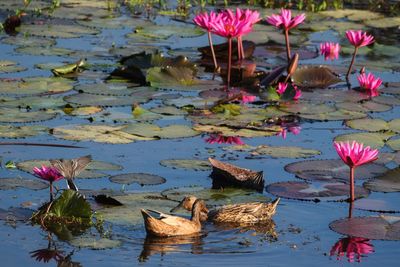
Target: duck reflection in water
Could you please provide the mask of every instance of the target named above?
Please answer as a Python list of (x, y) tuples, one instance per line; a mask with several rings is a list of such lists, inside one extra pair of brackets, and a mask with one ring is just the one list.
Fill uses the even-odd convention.
[(138, 258), (138, 262), (144, 262), (148, 260), (152, 255), (157, 254), (166, 255), (164, 254), (170, 253), (188, 251), (193, 254), (203, 254), (203, 239), (204, 235), (183, 236), (165, 237), (159, 237), (147, 235), (143, 243), (143, 248), (141, 253)]
[(345, 255), (349, 262), (361, 262), (361, 257), (365, 257), (368, 254), (372, 254), (374, 251), (374, 247), (369, 239), (362, 238), (358, 237), (346, 237), (340, 239), (335, 243), (330, 252), (330, 256), (337, 255), (336, 260), (341, 260)]

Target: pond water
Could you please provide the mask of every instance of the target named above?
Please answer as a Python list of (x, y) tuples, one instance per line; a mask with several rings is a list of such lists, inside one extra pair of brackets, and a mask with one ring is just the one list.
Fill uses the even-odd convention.
[[(398, 129), (375, 126), (382, 121), (370, 120), (355, 126), (347, 121), (364, 117), (389, 121), (400, 118), (399, 81), (399, 17), (382, 22), (382, 14), (353, 10), (308, 14), (306, 22), (292, 33), (292, 50), (301, 51), (299, 66), (325, 64), (340, 73), (345, 73), (351, 58), (352, 49), (343, 35), (348, 28), (367, 30), (376, 37), (376, 45), (360, 49), (356, 64), (357, 70), (363, 65), (386, 83), (381, 96), (363, 101), (366, 97), (356, 90), (349, 91), (344, 81), (332, 85), (324, 99), (316, 95), (326, 93), (320, 89), (304, 91), (301, 101), (277, 104), (280, 110), (270, 108), (274, 105), (265, 100), (263, 91), (244, 88), (258, 97), (255, 103), (238, 103), (242, 118), (223, 113), (206, 116), (204, 111), (188, 115), (184, 107), (192, 103), (198, 111), (220, 99), (225, 89), (221, 78), (211, 81), (212, 74), (199, 67), (198, 75), (202, 80), (192, 87), (179, 84), (180, 76), (171, 79), (155, 69), (157, 78), (145, 89), (130, 88), (136, 84), (123, 81), (106, 82), (107, 77), (118, 65), (120, 58), (144, 51), (149, 54), (157, 50), (169, 57), (184, 55), (199, 66), (201, 54), (196, 49), (208, 45), (207, 36), (194, 30), (190, 17), (183, 21), (159, 15), (147, 20), (144, 15), (133, 17), (126, 6), (106, 8), (110, 1), (66, 1), (48, 17), (45, 10), (48, 2), (34, 1), (27, 9), (30, 15), (35, 8), (43, 8), (43, 14), (39, 16), (29, 15), (23, 18), (19, 34), (12, 38), (3, 32), (0, 36), (1, 62), (11, 61), (23, 68), (9, 70), (0, 65), (0, 122), (1, 143), (55, 144), (53, 146), (2, 144), (0, 151), (1, 164), (0, 178), (37, 179), (21, 167), (21, 163), (30, 160), (79, 157), (90, 154), (94, 160), (116, 164), (95, 170), (94, 179), (76, 179), (79, 189), (99, 191), (104, 189), (127, 205), (119, 212), (113, 212), (120, 207), (100, 207), (94, 217), (105, 220), (101, 227), (92, 227), (79, 236), (50, 234), (38, 225), (5, 218), (3, 211), (15, 206), (35, 210), (48, 200), (48, 189), (35, 190), (23, 187), (9, 188), (4, 182), (0, 186), (1, 214), (0, 237), (3, 242), (1, 254), (2, 266), (42, 266), (47, 256), (52, 266), (218, 266), (222, 264), (261, 266), (340, 266), (354, 264), (365, 266), (397, 266), (400, 259), (398, 241), (364, 238), (358, 248), (361, 256), (354, 255), (352, 259), (330, 252), (340, 242), (344, 246), (346, 236), (330, 230), (329, 223), (349, 216), (349, 202), (326, 201), (324, 194), (312, 195), (308, 201), (299, 200), (299, 195), (289, 191), (289, 197), (282, 197), (272, 222), (260, 229), (244, 229), (206, 223), (198, 237), (158, 239), (147, 237), (140, 213), (140, 208), (150, 208), (167, 212), (177, 203), (167, 200), (154, 200), (142, 196), (169, 196), (167, 189), (176, 188), (177, 192), (211, 187), (210, 169), (208, 165), (197, 171), (190, 161), (188, 168), (168, 167), (164, 162), (171, 159), (206, 160), (211, 157), (246, 168), (264, 172), (266, 185), (289, 181), (304, 182), (284, 169), (287, 164), (309, 160), (339, 159), (331, 143), (340, 135), (360, 132), (367, 133), (358, 140), (379, 148), (384, 155), (377, 165), (387, 171), (398, 168)], [(286, 139), (271, 125), (276, 132), (239, 136), (248, 147), (239, 149), (230, 144), (206, 143), (211, 133), (191, 130), (199, 124), (222, 124), (230, 126), (228, 133), (230, 137), (237, 129), (252, 122), (264, 123), (271, 118), (296, 114), (296, 122), (279, 126), (287, 131)], [(260, 70), (268, 71), (285, 63), (284, 35), (271, 26), (264, 23), (255, 25), (255, 32), (243, 39), (255, 42), (254, 60)], [(352, 217), (383, 216), (394, 223), (400, 220), (398, 174), (385, 192), (375, 188), (366, 199), (377, 200), (382, 206), (372, 201), (364, 205), (355, 203)], [(260, 193), (231, 189), (211, 194), (211, 203), (235, 203), (235, 193), (242, 202), (251, 199), (272, 199), (277, 197), (267, 189)], [(167, 182), (155, 185), (121, 184), (111, 182), (109, 176), (125, 173), (146, 173), (164, 177)], [(89, 67), (72, 78), (33, 79), (18, 80), (30, 77), (53, 77), (52, 68), (81, 59), (86, 58)], [(327, 62), (315, 52), (321, 41), (340, 42), (344, 49), (338, 60)], [(22, 1), (1, 1), (0, 17), (3, 22), (8, 14), (13, 14)], [(324, 182), (309, 180), (305, 192), (318, 194), (326, 190)], [(314, 151), (298, 155), (286, 147), (300, 147)], [(132, 103), (138, 103), (145, 111), (132, 115)], [(315, 171), (324, 162), (308, 162), (308, 170)], [(113, 127), (131, 127), (130, 131), (122, 132), (115, 128), (99, 129), (99, 125)], [(105, 250), (94, 246), (92, 240), (104, 239)], [(362, 172), (374, 181), (375, 176), (384, 176), (386, 172), (377, 173)], [(263, 18), (279, 10), (260, 9)], [(353, 73), (350, 80), (353, 89), (359, 85)], [(271, 152), (260, 152), (260, 146), (271, 146)], [(225, 38), (214, 38), (214, 44), (225, 43)], [(78, 245), (84, 238), (90, 239), (89, 245)], [(6, 168), (6, 162), (15, 163), (17, 168)], [(62, 181), (56, 185), (64, 190), (66, 184)], [(74, 132), (74, 125), (81, 125), (82, 130)], [(362, 186), (365, 180), (358, 180), (357, 185)], [(400, 240), (397, 232), (392, 239)], [(91, 87), (81, 87), (88, 84), (96, 84)], [(68, 148), (55, 145), (77, 146)], [(170, 130), (162, 128), (172, 125)]]

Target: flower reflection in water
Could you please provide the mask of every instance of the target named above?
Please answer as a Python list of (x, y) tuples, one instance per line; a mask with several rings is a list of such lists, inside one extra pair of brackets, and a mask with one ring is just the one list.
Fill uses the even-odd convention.
[(287, 139), (286, 138), (288, 132), (294, 134), (292, 135), (296, 135), (300, 134), (301, 130), (301, 127), (297, 125), (293, 124), (294, 125), (288, 124), (281, 124), (281, 127), (280, 132), (277, 133), (277, 136), (282, 136), (283, 139)]
[(63, 251), (62, 251), (55, 249), (47, 248), (43, 248), (45, 249), (40, 249), (33, 251), (30, 252), (32, 259), (33, 257), (36, 261), (41, 262), (47, 263), (52, 259), (58, 262), (64, 259)]
[(362, 238), (358, 237), (345, 237), (347, 238), (342, 238), (332, 247), (330, 252), (330, 256), (337, 255), (337, 260), (341, 260), (345, 255), (349, 262), (361, 262), (361, 257), (374, 252), (374, 246), (371, 244), (369, 239)]
[(243, 145), (245, 144), (241, 139), (240, 137), (229, 136), (225, 136), (218, 134), (212, 134), (207, 138), (204, 141), (210, 144), (218, 143), (219, 144), (228, 144)]

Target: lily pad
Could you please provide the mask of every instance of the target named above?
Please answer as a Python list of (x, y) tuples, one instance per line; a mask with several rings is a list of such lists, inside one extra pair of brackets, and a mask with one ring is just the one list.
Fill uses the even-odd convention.
[(20, 178), (0, 178), (0, 190), (14, 190), (20, 188), (24, 188), (34, 190), (40, 190), (44, 189), (48, 187), (48, 184), (37, 179), (33, 180), (19, 177)]
[(151, 109), (149, 110), (152, 112), (160, 114), (170, 116), (183, 116), (188, 114), (188, 112), (182, 109), (177, 108), (173, 106), (159, 106)]
[(212, 169), (212, 168), (210, 164), (207, 160), (184, 159), (166, 159), (168, 160), (164, 160), (160, 161), (160, 165), (171, 168), (176, 169), (192, 170), (197, 171), (207, 171)]
[(294, 103), (280, 104), (279, 109), (285, 111), (283, 112), (287, 112), (297, 114), (313, 114), (330, 113), (335, 111), (336, 110), (334, 106), (323, 104), (318, 104), (306, 102), (302, 102), (298, 103)]
[(377, 149), (382, 148), (385, 144), (385, 143), (390, 137), (394, 135), (395, 134), (389, 133), (367, 133), (361, 132), (363, 133), (354, 133), (341, 135), (337, 136), (334, 140), (344, 142), (348, 141), (352, 141), (354, 140), (360, 143), (362, 143), (366, 146), (370, 146), (372, 148)]
[(56, 44), (56, 41), (53, 39), (49, 39), (34, 37), (30, 37), (18, 35), (16, 36), (10, 36), (5, 38), (1, 40), (1, 42), (6, 44), (18, 46), (29, 46), (44, 47), (48, 47)]
[(368, 20), (364, 22), (367, 26), (380, 29), (385, 28), (390, 28), (399, 27), (400, 25), (400, 17), (386, 17), (388, 18), (374, 19)]
[(27, 70), (27, 68), (26, 67), (18, 66), (18, 63), (16, 62), (5, 60), (0, 60), (0, 73), (8, 73), (19, 72)]
[(303, 90), (301, 99), (307, 101), (320, 103), (331, 102), (339, 103), (342, 102), (351, 102), (353, 103), (368, 99), (369, 95), (354, 90), (350, 90), (326, 89), (314, 89), (312, 92), (304, 91)]
[(109, 178), (111, 182), (117, 183), (120, 184), (125, 184), (129, 185), (135, 183), (136, 183), (142, 186), (147, 185), (157, 185), (162, 184), (166, 182), (166, 179), (160, 176), (151, 174), (143, 173), (128, 173), (126, 174), (114, 175)]
[(63, 99), (59, 97), (45, 96), (30, 96), (26, 97), (23, 97), (11, 100), (6, 100), (2, 102), (2, 107), (14, 108), (39, 109), (52, 109), (60, 107), (64, 105), (65, 105), (65, 103)]
[(295, 84), (305, 88), (325, 88), (329, 86), (343, 81), (337, 77), (328, 67), (320, 66), (306, 66), (304, 67), (298, 68), (292, 76), (292, 78)]
[(12, 207), (7, 210), (1, 209), (0, 210), (0, 220), (11, 221), (27, 221), (31, 218), (34, 211), (30, 209), (17, 207)]
[(400, 169), (399, 167), (395, 169), (393, 169), (388, 171), (382, 175), (370, 181), (364, 183), (364, 187), (365, 187), (373, 191), (384, 192), (400, 192)]
[(93, 250), (97, 250), (112, 249), (121, 246), (122, 242), (118, 240), (113, 240), (106, 238), (102, 238), (98, 239), (93, 237), (78, 237), (73, 239), (69, 242), (72, 246), (82, 248), (88, 248)]
[(23, 47), (19, 47), (15, 49), (16, 53), (32, 55), (39, 56), (71, 56), (77, 53), (76, 52), (76, 51), (71, 49), (58, 47), (51, 47), (45, 48), (33, 46), (25, 46)]
[(151, 91), (153, 90), (149, 87), (133, 87), (133, 85), (128, 83), (97, 83), (93, 84), (82, 84), (75, 87), (74, 90), (85, 93), (102, 95), (123, 96), (128, 96), (136, 92), (147, 91)]
[(52, 133), (55, 137), (64, 139), (68, 140), (81, 141), (90, 141), (102, 143), (119, 144), (125, 144), (140, 140), (154, 140), (154, 138), (142, 137), (135, 135), (130, 134), (121, 130), (125, 128), (125, 126), (119, 126), (97, 125), (77, 125), (69, 124), (71, 125), (60, 126), (53, 129)]
[(354, 202), (354, 208), (364, 210), (383, 213), (396, 213), (400, 212), (400, 210), (399, 206), (394, 203), (399, 203), (400, 198), (397, 198), (397, 201), (389, 201), (383, 197), (369, 197), (364, 199), (360, 199)]
[(128, 125), (122, 130), (129, 134), (140, 136), (147, 138), (158, 138), (167, 139), (192, 137), (200, 134), (198, 131), (194, 130), (190, 127), (185, 125), (171, 125), (163, 127), (160, 127), (154, 124), (140, 123), (133, 123)]
[(300, 114), (300, 118), (301, 117), (305, 119), (321, 121), (328, 121), (347, 120), (358, 119), (363, 118), (367, 116), (365, 113), (360, 112), (350, 111), (342, 109), (340, 109), (335, 111), (327, 113), (304, 114)]
[(306, 158), (321, 154), (321, 152), (317, 150), (311, 149), (306, 149), (301, 147), (287, 146), (280, 146), (282, 147), (275, 146), (271, 146), (263, 145), (258, 147), (250, 153), (253, 155), (268, 155), (272, 157), (273, 158)]
[[(339, 159), (335, 160), (315, 160), (295, 162), (285, 166), (285, 171), (295, 174), (299, 178), (312, 181), (316, 180), (317, 181), (336, 182), (334, 181), (347, 182), (349, 179), (349, 167), (343, 163), (343, 161)], [(355, 179), (370, 179), (378, 176), (388, 171), (388, 168), (380, 164), (372, 163), (360, 166), (355, 169)]]
[(398, 151), (400, 150), (400, 139), (397, 135), (396, 138), (391, 138), (388, 142), (387, 140), (387, 145), (392, 149)]
[(16, 123), (37, 122), (44, 121), (52, 119), (56, 117), (56, 113), (51, 111), (30, 111), (32, 112), (24, 111), (19, 109), (7, 108), (0, 108), (0, 122)]
[(256, 137), (271, 136), (275, 135), (280, 132), (281, 127), (277, 126), (266, 127), (265, 129), (261, 130), (253, 129), (255, 130), (249, 129), (237, 129), (237, 127), (232, 127), (232, 128), (224, 126), (205, 125), (201, 125), (199, 124), (194, 126), (194, 130), (201, 131), (199, 132), (211, 133), (211, 134), (215, 133), (220, 134), (227, 137), (231, 136), (238, 137)]
[[(291, 181), (287, 182), (280, 182), (271, 184), (267, 186), (266, 190), (270, 193), (277, 196), (285, 198), (302, 200), (313, 201), (342, 201), (348, 199), (349, 189), (349, 185), (342, 183), (317, 183), (315, 182), (311, 184), (304, 182), (296, 182)], [(355, 194), (356, 198), (365, 197), (369, 195), (369, 191), (359, 186), (355, 186)]]
[(391, 153), (383, 152), (384, 153), (379, 153), (379, 157), (378, 158), (375, 162), (375, 163), (386, 164), (393, 162), (398, 165), (400, 165), (400, 151), (396, 151), (398, 152)]
[(400, 99), (392, 96), (388, 96), (380, 95), (381, 96), (374, 97), (373, 100), (375, 102), (382, 104), (396, 106), (400, 105)]
[(70, 80), (58, 77), (54, 78), (37, 77), (35, 78), (25, 78), (22, 80), (0, 80), (0, 94), (11, 95), (32, 95), (45, 93), (52, 94), (67, 92), (67, 91), (72, 90), (72, 83)]
[(0, 125), (0, 137), (3, 138), (24, 138), (34, 136), (41, 134), (42, 134), (48, 131), (47, 127), (35, 125), (36, 126), (20, 126), (4, 125)]
[(31, 35), (50, 38), (76, 38), (80, 37), (84, 35), (95, 35), (101, 32), (97, 30), (78, 25), (73, 25), (51, 24), (33, 24), (29, 25), (22, 25), (19, 31), (25, 35)]
[(392, 109), (392, 106), (378, 103), (371, 101), (368, 101), (360, 103), (348, 102), (343, 102), (337, 103), (335, 104), (336, 108), (351, 111), (364, 113), (369, 112), (383, 112), (388, 111)]
[(383, 216), (375, 217), (360, 217), (346, 218), (338, 220), (332, 222), (329, 226), (332, 230), (341, 234), (346, 235), (365, 238), (375, 240), (400, 240), (400, 217), (390, 216)]
[(210, 189), (199, 186), (193, 186), (191, 187), (183, 187), (175, 188), (164, 190), (161, 194), (167, 198), (176, 201), (181, 201), (185, 196), (189, 195), (193, 195), (201, 199), (205, 200), (206, 204), (212, 206), (218, 206), (230, 204), (252, 202), (267, 202), (272, 200), (260, 193), (250, 190), (231, 188), (226, 188), (222, 191), (217, 189)]
[(387, 122), (386, 121), (381, 119), (377, 119), (365, 118), (366, 119), (351, 120), (346, 122), (346, 125), (354, 129), (367, 131), (372, 132), (377, 132), (382, 131), (389, 130), (389, 126)]
[(185, 25), (178, 26), (178, 25), (150, 25), (143, 27), (136, 27), (135, 32), (127, 35), (128, 38), (135, 38), (135, 35), (143, 36), (144, 37), (154, 39), (166, 39), (172, 36), (185, 37), (194, 37), (203, 35), (205, 32), (198, 28), (193, 27), (189, 27)]
[(395, 120), (390, 120), (392, 121), (388, 122), (390, 130), (396, 132), (396, 133), (400, 133), (400, 119), (393, 119)]

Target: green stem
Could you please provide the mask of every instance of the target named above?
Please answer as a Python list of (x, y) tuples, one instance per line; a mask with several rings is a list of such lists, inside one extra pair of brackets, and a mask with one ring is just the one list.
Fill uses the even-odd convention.
[(355, 58), (358, 51), (358, 47), (356, 46), (354, 50), (354, 51), (350, 65), (346, 75), (346, 80), (349, 80), (349, 76), (351, 72), (353, 64), (354, 64)]
[(232, 38), (230, 37), (228, 37), (228, 65), (227, 69), (228, 67), (227, 80), (227, 85), (229, 89), (230, 83), (231, 69), (231, 65), (232, 43)]
[(287, 56), (287, 60), (289, 64), (291, 57), (290, 45), (289, 40), (289, 30), (284, 29), (286, 30), (284, 30), (285, 38), (286, 48)]
[(218, 69), (218, 66), (215, 53), (214, 50), (211, 34), (212, 33), (208, 31), (208, 38), (210, 47), (212, 54), (215, 71), (216, 70)]

